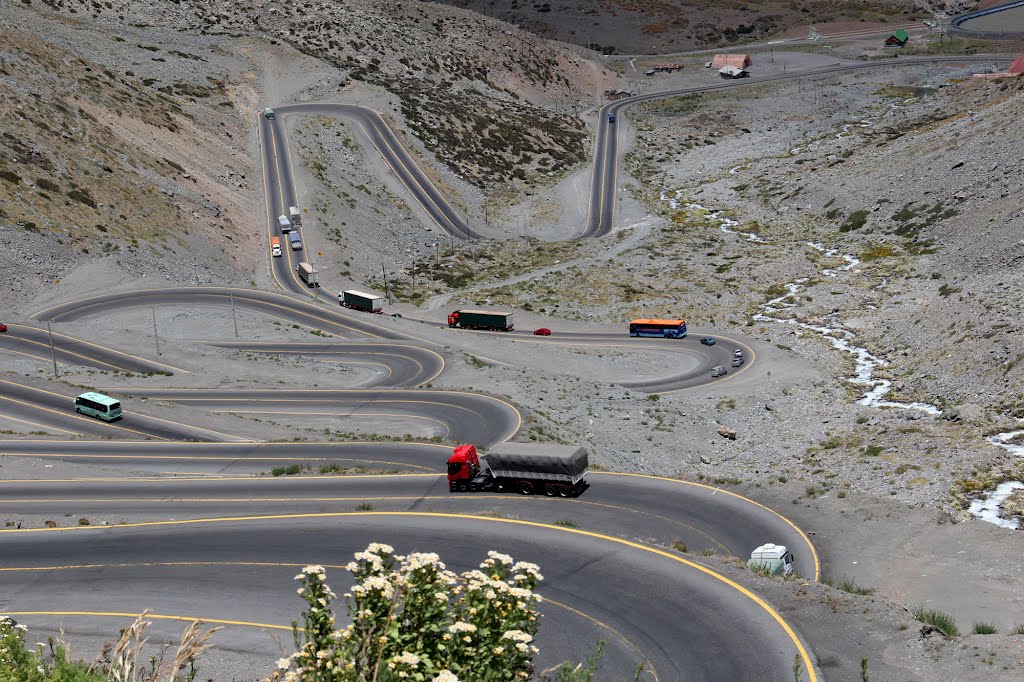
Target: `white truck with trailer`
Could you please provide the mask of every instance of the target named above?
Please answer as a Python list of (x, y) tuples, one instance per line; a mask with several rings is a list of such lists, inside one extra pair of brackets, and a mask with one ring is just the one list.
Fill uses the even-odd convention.
[(319, 286), (318, 277), (318, 272), (309, 262), (299, 262), (296, 266), (296, 271), (301, 279), (306, 283), (309, 288), (314, 288)]

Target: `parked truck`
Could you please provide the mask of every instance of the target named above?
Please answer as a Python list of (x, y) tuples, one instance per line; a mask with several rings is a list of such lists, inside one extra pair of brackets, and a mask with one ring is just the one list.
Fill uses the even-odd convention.
[(382, 297), (377, 295), (362, 292), (355, 290), (346, 290), (338, 294), (338, 301), (341, 306), (351, 309), (374, 313), (382, 313)]
[(301, 279), (306, 283), (309, 288), (313, 288), (319, 286), (318, 279), (318, 272), (309, 262), (299, 262), (296, 266), (296, 271)]
[(281, 237), (272, 237), (270, 241), (271, 247), (271, 252), (273, 257), (282, 257)]
[(289, 241), (291, 250), (296, 251), (302, 250), (303, 246), (302, 245), (301, 236), (299, 232), (294, 230), (289, 233)]
[(550, 497), (575, 497), (585, 489), (588, 471), (588, 451), (582, 447), (542, 444), (501, 443), (482, 457), (478, 456), (476, 449), (472, 444), (457, 446), (448, 460), (447, 475), (450, 491), (514, 491), (525, 495), (542, 493)]
[(301, 218), (301, 212), (299, 208), (295, 206), (289, 206), (289, 214), (290, 220), (293, 226), (298, 227), (302, 225)]
[(290, 232), (292, 228), (292, 225), (288, 217), (284, 215), (280, 215), (278, 219), (278, 223), (280, 230), (284, 235)]
[(468, 310), (456, 310), (448, 315), (448, 327), (481, 330), (513, 331), (513, 313), (504, 311)]

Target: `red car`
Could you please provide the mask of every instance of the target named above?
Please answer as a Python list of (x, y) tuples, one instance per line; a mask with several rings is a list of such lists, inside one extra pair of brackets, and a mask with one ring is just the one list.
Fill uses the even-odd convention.
[(547, 336), (551, 335), (551, 330), (547, 328), (539, 328), (533, 332), (534, 335)]
[(2, 323), (0, 323), (0, 333), (7, 332), (7, 325)]

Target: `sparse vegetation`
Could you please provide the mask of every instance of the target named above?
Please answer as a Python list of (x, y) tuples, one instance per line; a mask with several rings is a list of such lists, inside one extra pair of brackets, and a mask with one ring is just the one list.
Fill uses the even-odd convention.
[(932, 609), (926, 609), (923, 605), (919, 605), (912, 608), (911, 612), (914, 618), (918, 621), (935, 627), (948, 637), (955, 637), (959, 635), (959, 631), (954, 619), (950, 615), (940, 611)]
[(822, 578), (821, 582), (834, 588), (847, 593), (861, 595), (869, 595), (873, 593), (875, 589), (857, 584), (856, 579), (851, 577), (844, 576), (836, 580), (829, 578)]

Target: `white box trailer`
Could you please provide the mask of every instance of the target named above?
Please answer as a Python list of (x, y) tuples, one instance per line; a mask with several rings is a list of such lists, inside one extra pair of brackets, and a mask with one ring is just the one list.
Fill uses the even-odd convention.
[(292, 228), (292, 224), (288, 217), (284, 215), (280, 215), (278, 218), (278, 224), (280, 229), (283, 234), (286, 234), (290, 232)]
[(291, 222), (293, 226), (298, 227), (302, 225), (301, 212), (299, 208), (295, 206), (291, 206), (289, 209), (289, 217)]
[(318, 280), (318, 272), (309, 262), (299, 262), (296, 266), (296, 271), (301, 279), (306, 283), (309, 288), (313, 288), (319, 285)]

